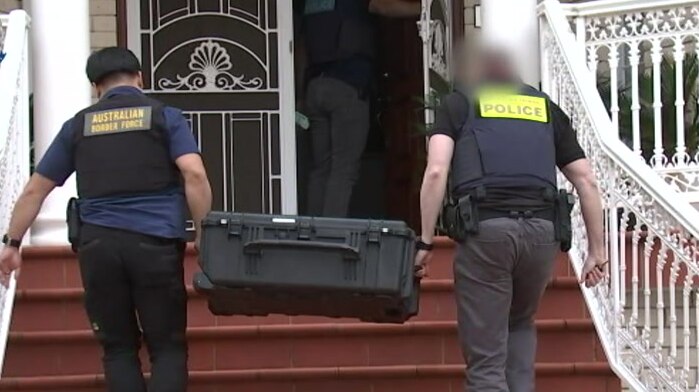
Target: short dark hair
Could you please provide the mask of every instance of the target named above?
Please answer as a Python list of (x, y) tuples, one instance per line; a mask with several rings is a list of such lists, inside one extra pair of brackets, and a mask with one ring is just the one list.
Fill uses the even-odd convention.
[(125, 48), (117, 47), (107, 47), (91, 54), (87, 60), (86, 71), (87, 76), (91, 83), (99, 84), (109, 77), (116, 76), (116, 74), (136, 74), (141, 71), (141, 65), (138, 59), (133, 52)]

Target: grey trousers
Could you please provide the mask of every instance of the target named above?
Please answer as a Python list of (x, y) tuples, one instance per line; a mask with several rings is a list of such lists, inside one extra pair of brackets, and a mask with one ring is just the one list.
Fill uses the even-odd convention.
[(360, 98), (357, 89), (346, 83), (334, 78), (319, 76), (309, 82), (306, 99), (312, 143), (313, 166), (309, 176), (308, 214), (314, 216), (347, 217), (352, 191), (359, 175), (362, 154), (365, 148), (370, 125), (369, 101)]
[(534, 366), (536, 353), (536, 334), (534, 319), (541, 297), (550, 278), (559, 246), (555, 239), (553, 223), (540, 219), (522, 219), (498, 218), (481, 222), (479, 233), (468, 237), (458, 248), (454, 266), (459, 335), (467, 368), (466, 391), (471, 392), (535, 392)]

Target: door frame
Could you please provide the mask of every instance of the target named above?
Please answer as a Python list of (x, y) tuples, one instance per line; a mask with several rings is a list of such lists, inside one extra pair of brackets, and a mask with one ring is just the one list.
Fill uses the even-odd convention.
[[(295, 95), (293, 10), (292, 2), (288, 0), (277, 0), (277, 30), (279, 54), (279, 91), (280, 101), (279, 105), (280, 127), (279, 138), (281, 181), (281, 209), (283, 215), (296, 215), (298, 211), (297, 186), (296, 130), (295, 119), (296, 108)], [(133, 0), (117, 0), (117, 31), (118, 45), (132, 50), (141, 59), (141, 45), (135, 30), (128, 27), (138, 25), (140, 10)]]

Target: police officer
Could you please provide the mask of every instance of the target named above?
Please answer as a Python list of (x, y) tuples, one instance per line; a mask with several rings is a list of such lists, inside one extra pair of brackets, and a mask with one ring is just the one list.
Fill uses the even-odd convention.
[(370, 126), (370, 98), (375, 70), (376, 50), (375, 46), (376, 38), (373, 14), (394, 17), (419, 16), (421, 2), (404, 0), (304, 0), (302, 9), (303, 15), (302, 23), (308, 62), (307, 75), (306, 106), (310, 124), (312, 151), (312, 168), (309, 178), (308, 215), (342, 217), (347, 216), (352, 191), (359, 174), (360, 164)]
[[(108, 390), (115, 392), (185, 392), (187, 383), (186, 294), (183, 278), (183, 263), (185, 244), (186, 199), (199, 236), (199, 223), (211, 207), (211, 190), (196, 144), (187, 122), (180, 111), (148, 97), (142, 93), (141, 67), (135, 55), (126, 49), (111, 47), (92, 53), (87, 62), (86, 73), (96, 90), (99, 101), (78, 113), (66, 122), (40, 162), (15, 206), (0, 258), (0, 271), (5, 279), (22, 264), (18, 248), (23, 236), (36, 217), (44, 200), (56, 186), (61, 186), (72, 173), (76, 172), (82, 226), (77, 251), (85, 294), (85, 305), (91, 326), (103, 349), (103, 362)], [(138, 354), (142, 335), (150, 355), (152, 376), (147, 384), (144, 379)]]
[(422, 275), (431, 256), (433, 234), (450, 174), (452, 198), (459, 201), (461, 223), (465, 237), (458, 245), (454, 268), (459, 334), (465, 360), (468, 364), (466, 388), (469, 392), (533, 392), (536, 337), (534, 318), (540, 299), (549, 280), (560, 245), (556, 233), (556, 165), (577, 189), (588, 234), (589, 247), (582, 280), (589, 286), (598, 284), (605, 276), (601, 201), (590, 165), (576, 139), (568, 118), (546, 95), (518, 80), (506, 53), (496, 50), (477, 49), (468, 67), (470, 88), (451, 94), (436, 114), (436, 122), (429, 136), (429, 155), (421, 192), (422, 234), (416, 261)]

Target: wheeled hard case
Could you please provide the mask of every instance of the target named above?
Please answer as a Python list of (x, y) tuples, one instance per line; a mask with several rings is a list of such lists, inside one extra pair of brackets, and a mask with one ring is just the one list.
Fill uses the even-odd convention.
[(195, 276), (195, 288), (207, 295), (211, 312), (218, 315), (264, 315), (275, 313), (294, 315), (319, 315), (333, 317), (350, 317), (372, 322), (403, 322), (418, 312), (419, 283), (414, 280), (414, 233), (404, 222), (346, 219), (299, 217), (216, 212), (211, 212), (202, 223), (202, 238), (200, 246), (200, 259), (203, 271)]

